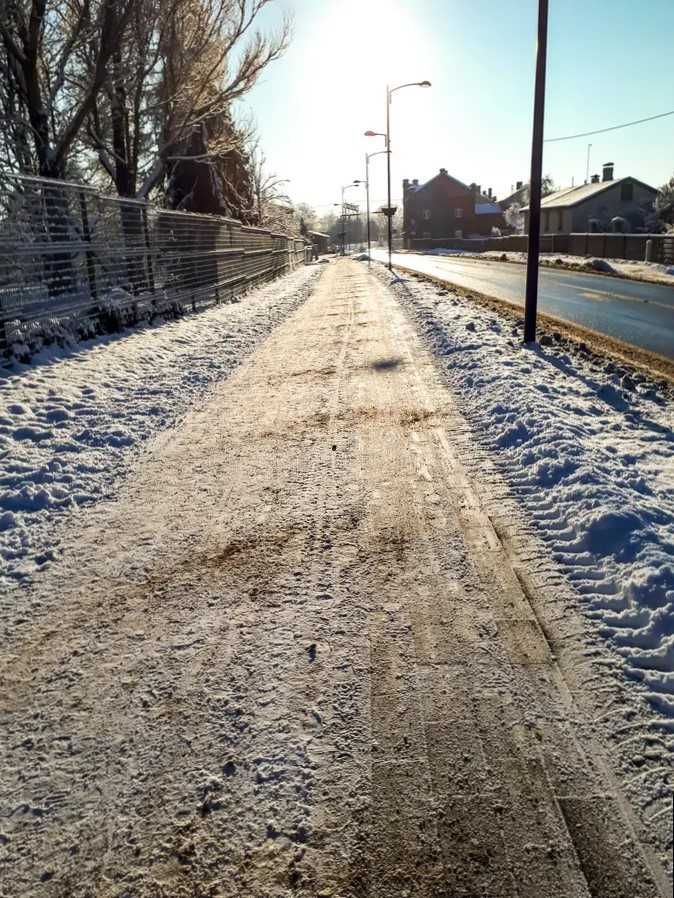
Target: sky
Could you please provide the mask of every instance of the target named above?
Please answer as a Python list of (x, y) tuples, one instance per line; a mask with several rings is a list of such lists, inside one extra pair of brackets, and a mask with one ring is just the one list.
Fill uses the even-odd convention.
[[(442, 167), (461, 181), (492, 188), (497, 197), (508, 196), (516, 181), (529, 179), (538, 0), (273, 0), (260, 17), (260, 26), (272, 32), (286, 13), (294, 19), (292, 43), (283, 58), (269, 66), (244, 103), (256, 118), (269, 171), (288, 179), (287, 193), (295, 203), (308, 202), (322, 216), (341, 200), (341, 187), (365, 176), (365, 153), (383, 149), (383, 138), (364, 138), (364, 130), (385, 131), (386, 86), (430, 79), (431, 88), (409, 87), (394, 93), (391, 109), (392, 197), (400, 203), (402, 178), (429, 180)], [(552, 138), (606, 127), (674, 110), (674, 81), (670, 64), (674, 34), (674, 0), (550, 0), (546, 97), (545, 138)], [(545, 145), (543, 170), (560, 187), (584, 182), (590, 142), (590, 174), (600, 173), (603, 162), (615, 162), (615, 177), (630, 175), (658, 187), (674, 174), (674, 115), (653, 122), (590, 137)], [(386, 200), (386, 156), (381, 154), (370, 161), (371, 204), (374, 208)], [(353, 187), (345, 196), (364, 207), (363, 190)]]

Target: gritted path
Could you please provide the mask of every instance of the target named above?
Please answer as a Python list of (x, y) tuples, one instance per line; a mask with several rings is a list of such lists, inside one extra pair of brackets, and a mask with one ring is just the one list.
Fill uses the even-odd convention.
[(452, 434), (467, 430), (426, 351), (388, 289), (362, 266), (346, 260), (327, 266), (316, 291), (210, 399), (155, 445), (117, 502), (93, 509), (63, 561), (49, 571), (34, 602), (35, 623), (5, 653), (1, 704), (9, 755), (2, 773), (1, 873), (6, 895), (265, 898), (589, 898), (656, 898), (658, 872), (634, 835), (628, 809), (608, 779), (605, 766), (515, 574), (452, 445)]

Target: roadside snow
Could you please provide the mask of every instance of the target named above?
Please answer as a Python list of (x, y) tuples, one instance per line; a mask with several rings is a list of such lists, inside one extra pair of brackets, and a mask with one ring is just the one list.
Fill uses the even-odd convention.
[(293, 310), (306, 298), (322, 267), (308, 266), (248, 294), (238, 303), (219, 306), (190, 317), (75, 345), (75, 349), (43, 351), (28, 365), (17, 364), (0, 369), (0, 586), (15, 589), (56, 557), (59, 525), (68, 512), (113, 493), (143, 442), (172, 424), (214, 382), (225, 377)]
[[(591, 256), (586, 257), (554, 253), (541, 253), (540, 257), (541, 263), (551, 267), (561, 267), (579, 271), (595, 270), (612, 273), (624, 278), (674, 285), (674, 267), (652, 262), (623, 260), (610, 258), (606, 259), (597, 259)], [(478, 253), (466, 252), (462, 250), (442, 249), (438, 248), (422, 252), (426, 255), (442, 255), (520, 263), (527, 263), (527, 252), (486, 251)]]
[(575, 587), (586, 612), (622, 659), (628, 676), (641, 682), (665, 729), (674, 729), (674, 400), (666, 385), (607, 359), (599, 359), (558, 336), (551, 346), (524, 349), (520, 328), (496, 314), (433, 285), (411, 279), (394, 288), (439, 357), (476, 435), (494, 454), (505, 477), (530, 514), (562, 570)]

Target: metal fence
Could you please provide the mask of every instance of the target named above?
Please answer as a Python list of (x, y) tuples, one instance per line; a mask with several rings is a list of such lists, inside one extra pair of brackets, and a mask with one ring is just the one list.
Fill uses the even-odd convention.
[[(663, 234), (583, 233), (569, 234), (540, 234), (540, 251), (544, 253), (555, 253), (641, 261), (645, 259), (647, 241), (651, 241), (652, 261), (668, 264), (674, 263), (674, 236)], [(500, 237), (467, 238), (407, 239), (407, 248), (415, 250), (426, 250), (436, 248), (452, 249), (473, 252), (494, 251), (517, 251), (526, 252), (528, 247), (528, 235), (509, 235)]]
[(259, 228), (247, 227), (233, 219), (165, 210), (140, 201), (107, 196), (85, 186), (0, 172), (0, 349), (5, 349), (31, 327), (67, 321), (74, 322), (83, 334), (112, 328), (168, 311), (175, 313), (229, 300), (257, 282), (274, 277), (310, 260), (310, 251), (302, 237), (290, 237)]

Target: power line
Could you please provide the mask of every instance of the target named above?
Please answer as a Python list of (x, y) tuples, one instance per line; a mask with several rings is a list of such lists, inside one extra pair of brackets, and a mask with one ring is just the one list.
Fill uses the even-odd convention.
[(545, 139), (545, 142), (555, 142), (564, 141), (596, 134), (604, 133), (628, 127), (672, 115), (674, 115), (674, 110), (623, 124), (606, 128), (579, 133), (561, 137)]

